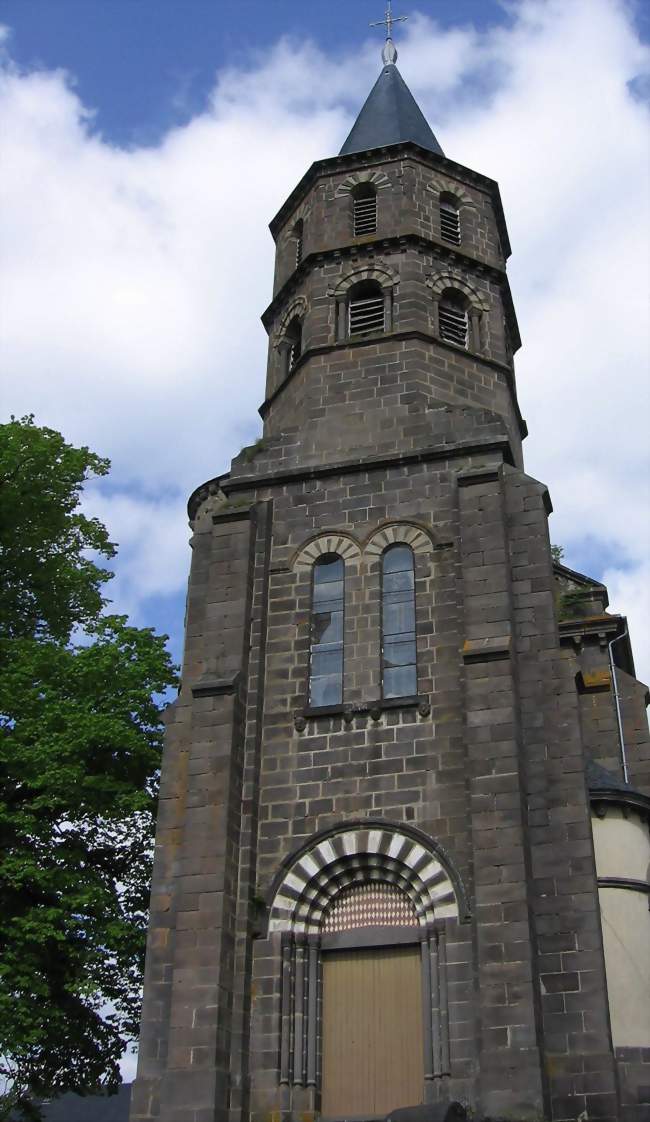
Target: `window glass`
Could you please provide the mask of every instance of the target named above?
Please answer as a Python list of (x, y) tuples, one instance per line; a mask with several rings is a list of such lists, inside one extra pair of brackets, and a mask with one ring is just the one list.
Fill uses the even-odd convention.
[(382, 689), (384, 698), (411, 696), (417, 693), (416, 633), (415, 612), (414, 558), (410, 546), (396, 545), (385, 550), (382, 561)]
[(319, 706), (340, 704), (343, 699), (343, 638), (344, 616), (344, 561), (335, 554), (325, 554), (315, 563), (313, 569), (313, 583), (309, 691), (309, 702), (311, 706)]

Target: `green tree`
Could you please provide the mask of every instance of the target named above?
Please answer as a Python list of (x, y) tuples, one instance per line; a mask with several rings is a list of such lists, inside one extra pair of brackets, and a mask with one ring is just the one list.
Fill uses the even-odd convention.
[(110, 464), (87, 449), (70, 447), (60, 434), (24, 418), (0, 426), (0, 898), (0, 1119), (12, 1110), (25, 1117), (39, 1117), (33, 1100), (72, 1091), (87, 1093), (119, 1083), (118, 1062), (126, 1044), (137, 1032), (157, 782), (162, 736), (160, 696), (175, 682), (175, 671), (165, 647), (165, 637), (129, 625), (125, 617), (107, 614), (102, 589), (111, 574), (98, 563), (116, 554), (102, 523), (81, 513), (80, 498), (86, 480), (107, 474)]

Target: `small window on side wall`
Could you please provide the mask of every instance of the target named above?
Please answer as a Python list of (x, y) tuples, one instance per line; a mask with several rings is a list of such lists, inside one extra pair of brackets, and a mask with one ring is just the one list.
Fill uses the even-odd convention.
[(452, 195), (442, 194), (440, 198), (440, 229), (442, 239), (457, 245), (461, 244), (461, 238), (460, 217), (458, 204)]
[(316, 561), (313, 568), (312, 603), (309, 684), (309, 705), (314, 707), (342, 704), (343, 699), (343, 671), (344, 599), (345, 593), (344, 560), (336, 554), (325, 554)]
[(377, 195), (375, 189), (367, 183), (356, 188), (353, 195), (353, 237), (359, 237), (376, 233), (377, 227)]
[(386, 549), (382, 558), (382, 693), (384, 698), (392, 698), (412, 696), (417, 694), (414, 556), (411, 548), (407, 545), (397, 544)]

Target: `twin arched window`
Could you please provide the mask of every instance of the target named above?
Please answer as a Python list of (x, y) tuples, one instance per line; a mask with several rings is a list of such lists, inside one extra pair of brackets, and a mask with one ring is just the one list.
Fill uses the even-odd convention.
[[(382, 555), (381, 584), (381, 668), (382, 698), (410, 697), (417, 694), (417, 676), (414, 555), (410, 545), (396, 544), (387, 548)], [(324, 554), (314, 563), (313, 570), (309, 681), (309, 706), (316, 707), (343, 704), (345, 587), (345, 570), (343, 558), (336, 554)]]
[(344, 613), (345, 585), (343, 559), (336, 554), (324, 554), (314, 563), (313, 570), (309, 688), (309, 704), (313, 707), (341, 704), (343, 699)]
[(409, 545), (397, 544), (386, 549), (382, 557), (382, 692), (385, 698), (405, 697), (417, 694), (417, 671), (416, 646), (414, 556)]

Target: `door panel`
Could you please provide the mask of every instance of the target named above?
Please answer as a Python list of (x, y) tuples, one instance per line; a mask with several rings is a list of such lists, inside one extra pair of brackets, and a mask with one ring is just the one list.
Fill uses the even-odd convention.
[(420, 952), (418, 946), (330, 953), (323, 956), (323, 1053), (322, 1112), (324, 1116), (384, 1115), (396, 1107), (419, 1104), (422, 1100), (423, 1082), (423, 1057)]

